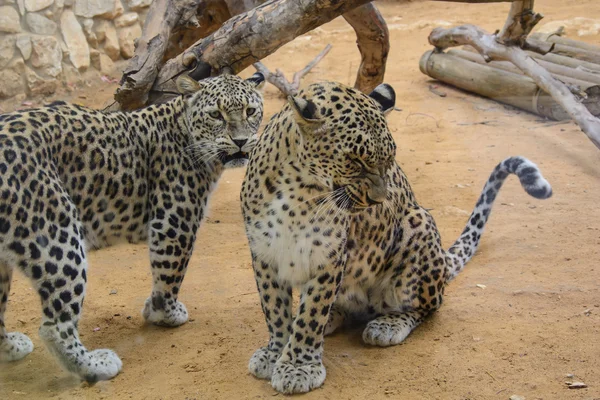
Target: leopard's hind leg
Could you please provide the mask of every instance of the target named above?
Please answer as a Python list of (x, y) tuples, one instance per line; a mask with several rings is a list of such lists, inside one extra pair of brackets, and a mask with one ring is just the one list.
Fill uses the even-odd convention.
[(17, 332), (6, 332), (5, 323), (4, 315), (7, 307), (8, 297), (10, 293), (10, 289), (12, 277), (12, 268), (3, 262), (0, 262), (0, 362), (7, 362), (19, 360), (33, 351), (34, 346), (30, 339), (24, 334)]
[(7, 263), (19, 269), (31, 280), (33, 288), (40, 296), (43, 313), (39, 334), (49, 349), (65, 369), (90, 382), (109, 379), (118, 374), (122, 366), (122, 362), (114, 352), (108, 349), (88, 350), (80, 340), (78, 332), (78, 322), (81, 316), (87, 278), (87, 262), (84, 244), (84, 231), (75, 206), (57, 178), (51, 174), (40, 170), (36, 176), (48, 188), (44, 193), (44, 198), (29, 205), (29, 210), (19, 209), (4, 238), (7, 239), (1, 253)]

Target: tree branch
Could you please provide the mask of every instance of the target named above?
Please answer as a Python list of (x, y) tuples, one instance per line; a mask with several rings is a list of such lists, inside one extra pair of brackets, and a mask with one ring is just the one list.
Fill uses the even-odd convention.
[(274, 2), (269, 2), (228, 20), (222, 27), (211, 35), (197, 42), (187, 51), (166, 63), (159, 73), (152, 89), (155, 93), (153, 100), (160, 100), (163, 96), (163, 92), (174, 92), (174, 78), (193, 68), (191, 75), (197, 79), (228, 66), (236, 74), (250, 65), (271, 54), (284, 44), (305, 33), (369, 1), (367, 0), (348, 0), (341, 2), (337, 0), (307, 0), (300, 2), (296, 0), (281, 0)]
[(377, 86), (383, 82), (387, 58), (390, 49), (389, 32), (384, 19), (377, 9), (371, 2), (348, 12), (342, 16), (352, 26), (356, 33), (357, 37), (357, 43), (361, 56), (361, 62), (354, 87), (366, 93), (370, 92)]

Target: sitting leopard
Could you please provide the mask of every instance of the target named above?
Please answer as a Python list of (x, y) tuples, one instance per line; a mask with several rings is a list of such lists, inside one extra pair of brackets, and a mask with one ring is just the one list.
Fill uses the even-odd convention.
[(265, 81), (260, 73), (246, 80), (229, 74), (198, 82), (188, 77), (178, 78), (178, 87), (182, 95), (164, 104), (154, 105), (132, 112), (105, 113), (91, 109), (59, 102), (37, 109), (0, 115), (0, 361), (19, 360), (33, 350), (32, 341), (22, 333), (6, 331), (4, 318), (13, 270), (18, 268), (30, 279), (42, 302), (43, 318), (39, 333), (49, 349), (67, 370), (88, 381), (106, 380), (115, 376), (121, 370), (121, 360), (113, 351), (105, 349), (90, 351), (80, 341), (77, 328), (86, 289), (87, 251), (123, 241), (131, 242), (148, 241), (153, 282), (152, 292), (145, 304), (143, 315), (147, 321), (164, 326), (179, 326), (188, 320), (188, 314), (178, 295), (194, 245), (197, 230), (205, 212), (208, 198), (224, 168), (245, 165), (249, 153), (256, 143), (263, 107), (260, 87)]
[[(363, 335), (364, 343), (380, 346), (400, 344), (425, 317), (441, 306), (444, 286), (457, 275), (475, 252), (496, 195), (508, 174), (516, 174), (525, 190), (534, 197), (544, 199), (551, 196), (551, 187), (533, 163), (521, 157), (508, 158), (499, 164), (492, 173), (461, 236), (449, 250), (442, 249), (438, 228), (429, 212), (418, 204), (405, 175), (395, 160), (396, 147), (384, 117), (395, 106), (395, 93), (389, 85), (380, 85), (368, 96), (354, 89), (335, 83), (313, 84), (297, 97), (290, 97), (287, 106), (270, 120), (252, 153), (241, 192), (242, 209), (251, 251), (254, 272), (270, 338), (267, 346), (256, 350), (249, 363), (249, 371), (257, 377), (269, 379), (276, 390), (283, 393), (307, 392), (322, 385), (327, 374), (322, 363), (323, 338), (350, 318), (367, 322)], [(292, 315), (292, 290), (295, 286), (302, 292), (296, 315)]]

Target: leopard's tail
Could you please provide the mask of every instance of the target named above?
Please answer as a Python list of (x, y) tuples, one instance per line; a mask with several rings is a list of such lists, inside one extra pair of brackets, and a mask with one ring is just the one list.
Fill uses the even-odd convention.
[(495, 199), (506, 178), (511, 174), (517, 175), (525, 191), (532, 196), (539, 199), (546, 199), (552, 196), (552, 189), (550, 185), (542, 175), (537, 165), (522, 156), (508, 158), (497, 165), (486, 183), (466, 226), (457, 241), (448, 249), (447, 254), (451, 261), (446, 281), (449, 282), (457, 276), (474, 254), (477, 248), (486, 223), (488, 219)]

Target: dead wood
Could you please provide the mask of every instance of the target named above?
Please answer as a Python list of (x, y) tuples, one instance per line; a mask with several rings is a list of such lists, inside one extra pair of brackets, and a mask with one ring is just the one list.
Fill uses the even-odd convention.
[(274, 74), (260, 61), (254, 64), (255, 68), (264, 75), (266, 80), (278, 88), (285, 97), (290, 96), (295, 96), (298, 92), (302, 78), (320, 62), (327, 54), (331, 49), (332, 47), (329, 43), (316, 57), (301, 70), (294, 74), (292, 82), (289, 82), (282, 71), (277, 68)]
[(202, 0), (155, 0), (150, 7), (144, 26), (142, 35), (138, 40), (134, 56), (129, 62), (121, 79), (121, 86), (115, 94), (115, 99), (127, 109), (133, 109), (142, 106), (146, 103), (148, 91), (153, 85), (173, 30), (176, 26), (197, 25), (196, 11)]
[(354, 87), (366, 93), (370, 93), (374, 88), (383, 82), (387, 58), (390, 49), (389, 32), (386, 23), (379, 11), (371, 2), (344, 14), (343, 16), (356, 32), (357, 38), (357, 43), (361, 56), (361, 62)]
[(586, 107), (571, 92), (566, 85), (556, 79), (516, 44), (523, 45), (526, 41), (526, 36), (540, 19), (532, 10), (534, 0), (517, 1), (512, 4), (509, 16), (503, 30), (497, 35), (492, 35), (473, 25), (465, 25), (449, 29), (435, 28), (429, 36), (430, 43), (440, 49), (462, 45), (470, 45), (474, 47), (488, 60), (505, 60), (510, 61), (528, 76), (532, 78), (538, 86), (553, 97), (564, 109), (594, 144), (600, 149), (600, 119), (594, 117)]
[(308, 0), (300, 2), (296, 0), (282, 0), (275, 2), (269, 2), (230, 19), (211, 35), (195, 43), (190, 49), (179, 56), (168, 61), (160, 71), (152, 89), (151, 102), (159, 101), (170, 96), (174, 89), (174, 78), (191, 69), (190, 76), (198, 79), (219, 71), (224, 67), (229, 67), (233, 73), (237, 73), (254, 63), (276, 51), (281, 46), (299, 36), (369, 1), (367, 0), (347, 0), (342, 2), (334, 0)]

